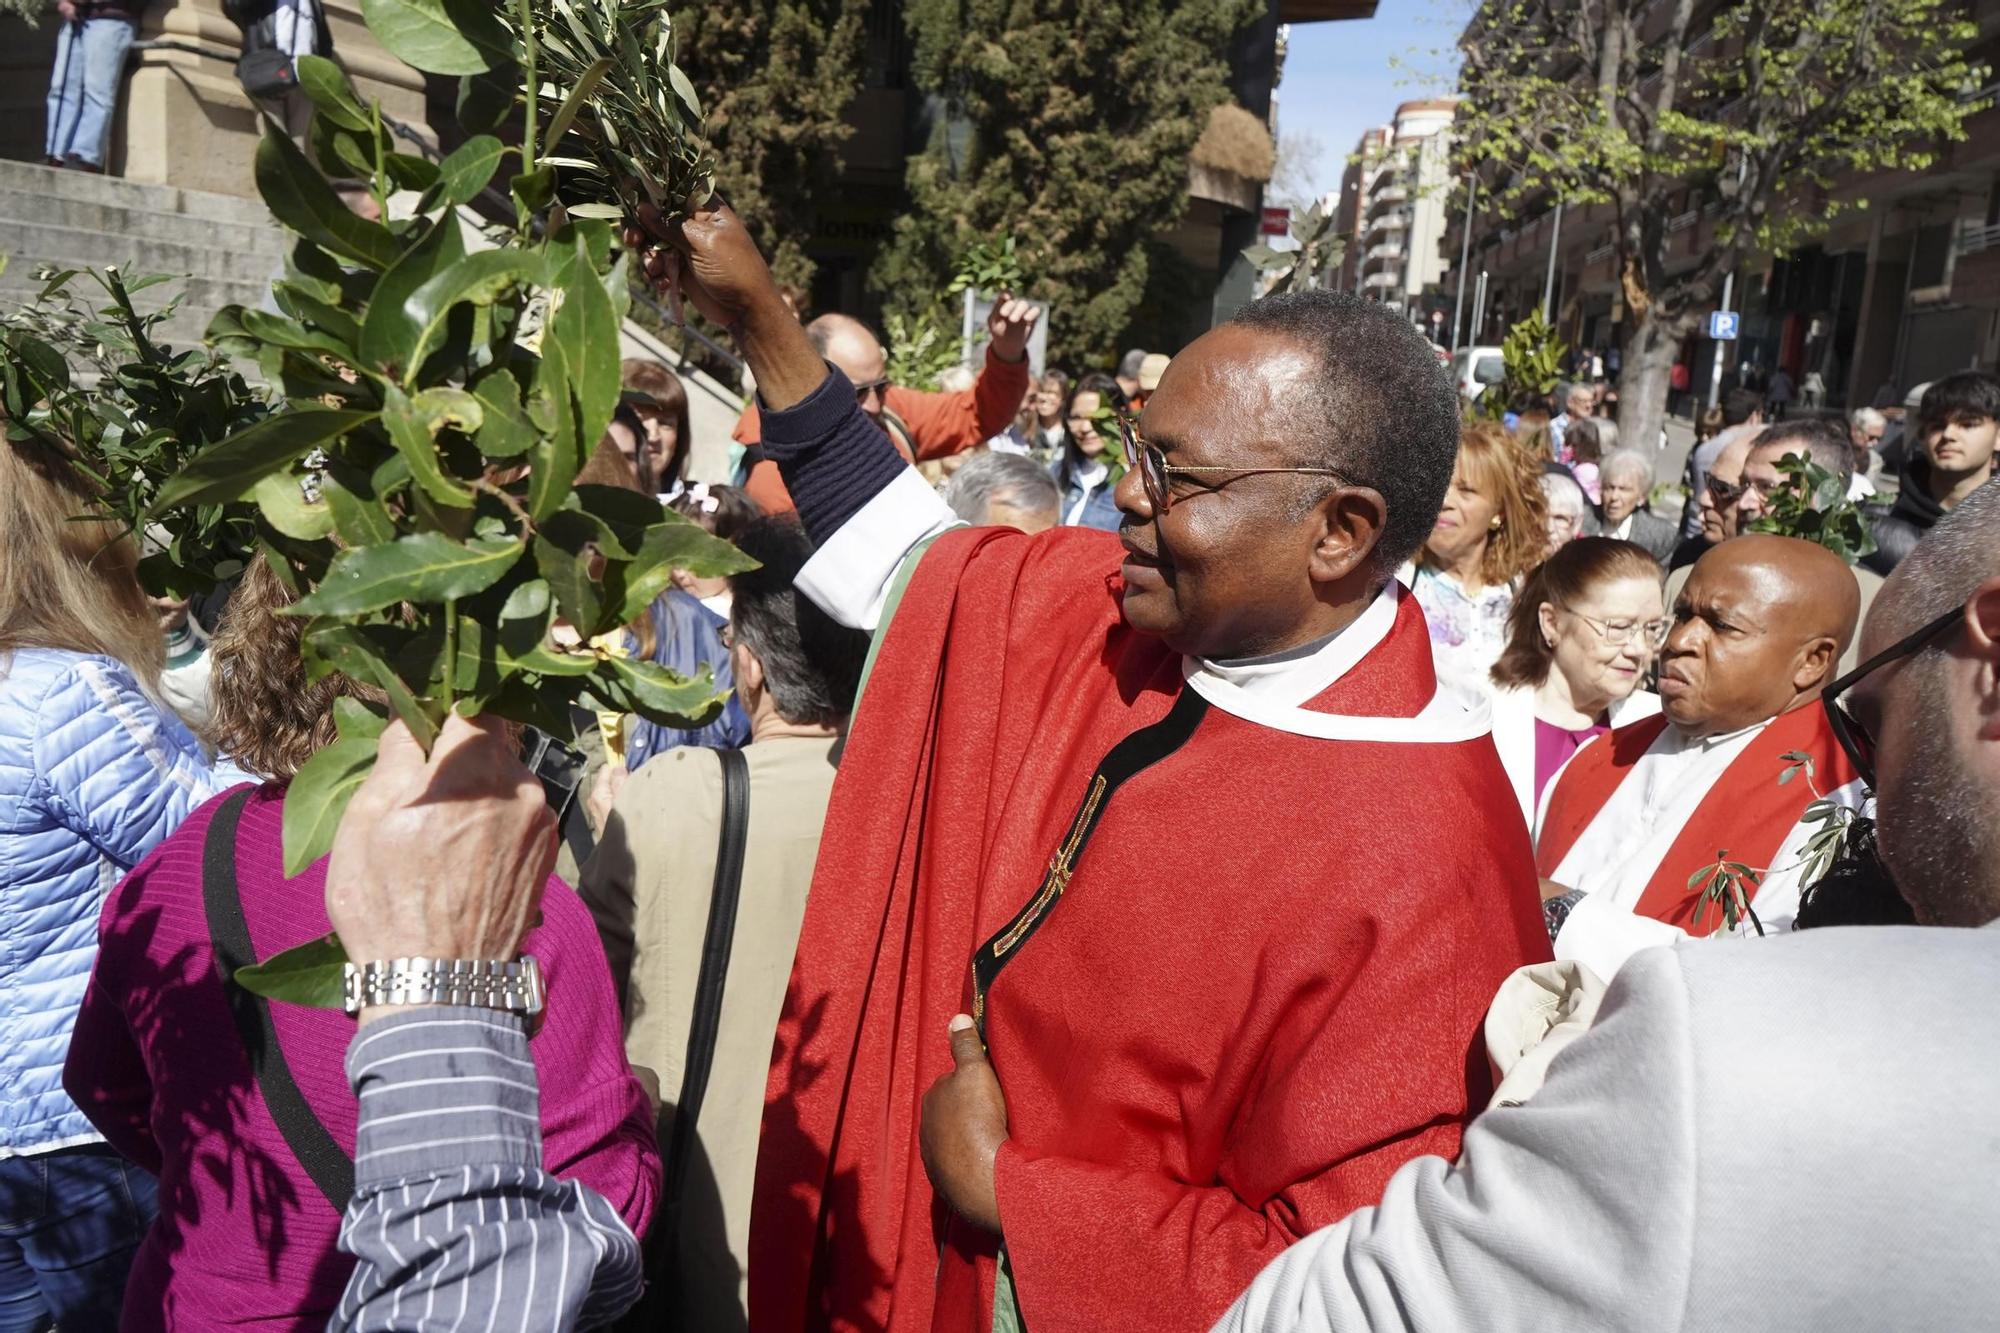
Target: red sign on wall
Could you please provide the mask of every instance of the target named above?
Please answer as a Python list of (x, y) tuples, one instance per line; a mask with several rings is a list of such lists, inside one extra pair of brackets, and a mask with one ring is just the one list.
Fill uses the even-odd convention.
[(1290, 211), (1286, 207), (1264, 207), (1262, 211), (1260, 234), (1266, 236), (1284, 236), (1289, 234)]

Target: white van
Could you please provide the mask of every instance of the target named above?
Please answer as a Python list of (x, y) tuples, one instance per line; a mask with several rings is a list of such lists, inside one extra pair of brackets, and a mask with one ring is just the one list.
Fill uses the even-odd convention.
[(1459, 349), (1452, 357), (1451, 364), (1454, 382), (1463, 398), (1468, 402), (1476, 402), (1488, 386), (1498, 385), (1504, 381), (1504, 363), (1502, 349), (1496, 346), (1477, 346)]

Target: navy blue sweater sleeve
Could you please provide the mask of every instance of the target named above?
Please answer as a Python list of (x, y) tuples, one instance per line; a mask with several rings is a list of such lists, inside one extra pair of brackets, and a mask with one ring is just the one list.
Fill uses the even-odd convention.
[(830, 365), (827, 377), (808, 397), (789, 409), (774, 411), (760, 404), (762, 449), (777, 465), (810, 539), (820, 545), (909, 466), (882, 430), (859, 409), (850, 380)]

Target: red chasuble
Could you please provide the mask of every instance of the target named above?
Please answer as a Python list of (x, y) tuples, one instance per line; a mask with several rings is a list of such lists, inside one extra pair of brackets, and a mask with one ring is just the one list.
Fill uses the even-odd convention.
[[(1770, 866), (1814, 798), (1813, 782), (1780, 780), (1795, 753), (1811, 757), (1818, 790), (1829, 793), (1856, 781), (1858, 777), (1816, 700), (1773, 719), (1726, 768), (1683, 826), (1631, 910), (1690, 932), (1711, 933), (1721, 928), (1723, 917), (1712, 903), (1698, 925), (1694, 919), (1702, 892), (1688, 883), (1691, 876), (1723, 857), (1752, 866)], [(1560, 774), (1543, 816), (1537, 858), (1539, 874), (1551, 877), (1640, 759), (1663, 736), (1669, 719), (1660, 714), (1617, 730), (1580, 750)], [(1754, 907), (1757, 886), (1751, 885), (1748, 896)]]
[(752, 1330), (990, 1330), (999, 1242), (936, 1203), (917, 1150), (920, 1095), (950, 1066), (946, 1021), (977, 1006), (1010, 1117), (996, 1184), (1018, 1311), (1031, 1333), (1207, 1330), (1265, 1263), (1298, 1237), (1378, 1198), (1387, 1177), (1414, 1155), (1456, 1153), (1463, 1123), (1490, 1091), (1479, 1026), (1496, 986), (1516, 966), (1548, 957), (1530, 848), (1507, 780), (1476, 712), (1427, 730), (1435, 685), (1424, 618), (1405, 597), (1388, 638), (1303, 711), (1325, 734), (1302, 734), (1233, 714), (1185, 679), (1180, 657), (1121, 622), (1117, 568), (1124, 552), (1111, 535), (1066, 527), (1036, 537), (987, 528), (949, 533), (924, 556), (890, 625), (841, 764), (774, 1055), (751, 1226), (749, 1281)]

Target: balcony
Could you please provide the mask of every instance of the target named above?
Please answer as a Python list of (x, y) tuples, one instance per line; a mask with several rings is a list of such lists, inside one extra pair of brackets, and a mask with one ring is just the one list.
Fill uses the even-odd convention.
[(1379, 260), (1386, 261), (1392, 260), (1399, 261), (1404, 257), (1405, 249), (1400, 240), (1389, 240), (1371, 246), (1366, 253), (1366, 261), (1371, 264)]
[(1402, 231), (1409, 225), (1406, 211), (1399, 208), (1371, 210), (1365, 221), (1364, 230), (1371, 233), (1378, 231)]
[(1365, 292), (1394, 292), (1401, 290), (1401, 277), (1399, 273), (1391, 272), (1370, 272), (1363, 275), (1361, 286)]
[(1362, 236), (1366, 236), (1371, 245), (1377, 242), (1388, 242), (1402, 238), (1402, 231), (1408, 224), (1400, 212), (1393, 212), (1381, 218), (1369, 218), (1367, 227), (1362, 229)]
[(1408, 198), (1407, 190), (1400, 178), (1401, 173), (1393, 168), (1383, 170), (1377, 175), (1369, 193), (1369, 203), (1371, 208), (1379, 204), (1400, 204)]

